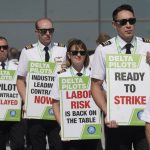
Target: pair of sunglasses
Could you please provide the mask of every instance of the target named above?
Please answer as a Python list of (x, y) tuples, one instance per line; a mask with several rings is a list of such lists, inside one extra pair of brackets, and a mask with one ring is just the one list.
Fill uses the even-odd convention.
[(2, 45), (1, 47), (0, 45), (0, 50), (3, 50), (1, 49), (6, 50), (8, 49), (8, 45)]
[(46, 34), (47, 32), (47, 30), (50, 34), (54, 33), (54, 28), (51, 28), (47, 29), (37, 29), (41, 34), (42, 35)]
[(115, 22), (116, 22), (121, 26), (123, 26), (127, 24), (128, 21), (130, 25), (134, 25), (136, 22), (136, 18), (128, 18), (130, 19), (125, 19), (115, 20)]
[(78, 53), (82, 56), (84, 56), (88, 53), (85, 51), (71, 51), (71, 54), (74, 56), (78, 55)]

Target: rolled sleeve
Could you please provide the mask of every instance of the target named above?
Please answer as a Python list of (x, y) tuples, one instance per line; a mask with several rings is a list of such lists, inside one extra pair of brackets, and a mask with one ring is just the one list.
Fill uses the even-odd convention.
[(28, 64), (28, 59), (26, 54), (26, 50), (24, 49), (23, 49), (20, 56), (19, 63), (17, 71), (17, 75), (26, 77), (27, 76)]

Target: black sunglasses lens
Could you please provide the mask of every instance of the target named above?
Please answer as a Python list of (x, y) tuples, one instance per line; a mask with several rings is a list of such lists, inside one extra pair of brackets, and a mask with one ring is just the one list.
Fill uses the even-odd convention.
[(39, 31), (42, 35), (46, 34), (47, 31), (44, 29), (38, 29)]
[(0, 49), (4, 48), (2, 49), (6, 50), (8, 49), (8, 45), (3, 45), (5, 46), (0, 46)]
[(4, 50), (8, 49), (8, 45), (4, 46), (3, 45), (3, 49), (6, 49)]
[(86, 51), (71, 51), (72, 55), (78, 55), (79, 52), (81, 56), (82, 56), (86, 55)]
[(127, 19), (123, 19), (119, 21), (120, 25), (122, 26), (126, 25), (128, 20)]
[(48, 33), (54, 33), (54, 28), (46, 29), (50, 32)]
[(85, 54), (86, 56), (86, 51), (80, 51), (80, 55), (84, 56)]
[(130, 25), (134, 25), (136, 22), (136, 18), (131, 18), (129, 19), (124, 19), (115, 21), (120, 23), (118, 24), (122, 26), (123, 26), (127, 24), (128, 21)]
[(73, 56), (78, 54), (78, 51), (71, 51), (71, 53)]
[(54, 28), (49, 28), (51, 29), (38, 29), (42, 35), (46, 34), (48, 30), (49, 33), (53, 33), (54, 32)]
[(136, 19), (134, 18), (132, 18), (128, 20), (131, 25), (135, 24), (136, 23)]

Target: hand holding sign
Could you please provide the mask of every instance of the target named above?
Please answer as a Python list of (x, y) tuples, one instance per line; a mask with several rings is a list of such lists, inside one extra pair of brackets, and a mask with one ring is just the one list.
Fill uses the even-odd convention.
[(117, 128), (118, 126), (117, 122), (115, 120), (109, 121), (108, 120), (106, 115), (104, 122), (105, 121), (106, 126), (110, 128)]

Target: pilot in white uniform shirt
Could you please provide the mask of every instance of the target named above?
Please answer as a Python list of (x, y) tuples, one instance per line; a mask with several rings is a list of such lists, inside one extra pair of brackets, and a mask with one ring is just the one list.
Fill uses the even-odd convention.
[[(101, 45), (100, 45), (96, 48), (92, 64), (92, 74), (91, 72), (92, 78), (93, 78), (101, 80), (106, 80), (106, 54), (125, 54), (126, 49), (125, 46), (127, 43), (124, 41), (118, 36), (116, 37), (115, 37), (106, 42), (105, 42)], [(146, 54), (147, 51), (150, 51), (150, 45), (149, 41), (145, 41), (147, 40), (139, 37), (134, 36), (131, 42), (132, 46), (131, 47), (131, 53), (134, 54)], [(101, 69), (96, 69), (99, 68)]]
[[(31, 61), (40, 61), (44, 62), (45, 60), (45, 53), (44, 48), (45, 46), (38, 41), (38, 43), (31, 45), (28, 46), (23, 49), (21, 53), (19, 64), (17, 75), (26, 77), (27, 76), (28, 68), (28, 62)], [(61, 65), (64, 60), (65, 60), (66, 52), (66, 48), (63, 44), (63, 46), (58, 43), (52, 43), (47, 47), (49, 47), (49, 51), (50, 59), (49, 61), (55, 62), (59, 65), (58, 70), (61, 68)]]

